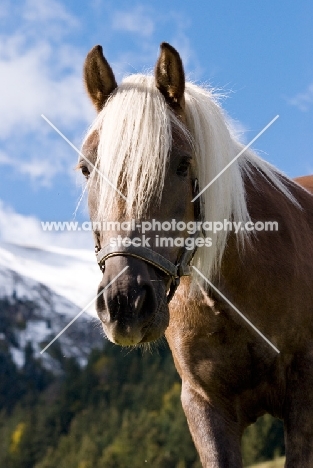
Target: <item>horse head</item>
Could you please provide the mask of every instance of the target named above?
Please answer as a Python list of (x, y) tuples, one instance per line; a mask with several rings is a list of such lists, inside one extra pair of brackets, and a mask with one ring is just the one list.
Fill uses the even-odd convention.
[(175, 49), (163, 42), (153, 76), (136, 75), (127, 79), (118, 87), (111, 67), (103, 56), (101, 45), (94, 47), (87, 56), (84, 68), (84, 78), (88, 93), (98, 113), (97, 117), (84, 141), (79, 166), (87, 179), (89, 212), (94, 226), (96, 250), (103, 275), (98, 291), (97, 312), (107, 336), (112, 342), (122, 345), (134, 345), (155, 340), (162, 336), (169, 323), (169, 302), (178, 284), (180, 276), (187, 273), (189, 262), (192, 256), (194, 245), (184, 245), (189, 233), (183, 229), (179, 231), (179, 241), (177, 241), (177, 226), (183, 227), (196, 220), (195, 203), (190, 203), (197, 188), (191, 138), (185, 124), (185, 104), (184, 100), (185, 78), (181, 58)]

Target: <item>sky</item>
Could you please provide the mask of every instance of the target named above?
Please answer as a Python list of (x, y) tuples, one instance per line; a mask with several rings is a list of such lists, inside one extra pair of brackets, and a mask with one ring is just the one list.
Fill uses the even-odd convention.
[(278, 114), (279, 119), (252, 145), (259, 155), (291, 177), (313, 173), (313, 2), (309, 0), (262, 1), (200, 0), (195, 1), (177, 0), (119, 1), (92, 0), (86, 1), (66, 0), (0, 0), (0, 171), (0, 240), (31, 245), (50, 245), (80, 248), (92, 248), (92, 236), (90, 232), (70, 233), (44, 233), (39, 221), (87, 221), (86, 196), (80, 201), (84, 185), (83, 177), (75, 169), (78, 155), (48, 124), (40, 115), (44, 114), (76, 147), (80, 148), (83, 137), (96, 114), (85, 93), (82, 77), (82, 68), (88, 50), (100, 43), (119, 83), (126, 74), (152, 71), (158, 55), (160, 42), (166, 41), (176, 47), (183, 59), (187, 78), (198, 84), (208, 84), (226, 96), (221, 103), (233, 121), (244, 142), (248, 143)]

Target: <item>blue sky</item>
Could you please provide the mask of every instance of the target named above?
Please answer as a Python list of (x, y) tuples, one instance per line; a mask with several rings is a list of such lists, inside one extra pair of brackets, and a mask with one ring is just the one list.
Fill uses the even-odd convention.
[[(199, 0), (194, 2), (181, 0), (115, 1), (94, 0), (86, 1), (39, 0), (12, 1), (2, 0), (0, 7), (0, 74), (1, 86), (0, 113), (0, 162), (2, 175), (0, 185), (0, 239), (28, 243), (53, 243), (78, 247), (91, 246), (91, 233), (53, 236), (48, 237), (41, 232), (39, 220), (71, 220), (82, 191), (83, 180), (75, 170), (76, 154), (49, 126), (39, 115), (44, 114), (79, 148), (85, 130), (96, 115), (85, 94), (82, 79), (82, 65), (87, 52), (96, 44), (101, 44), (107, 58), (112, 65), (119, 82), (125, 74), (153, 69), (158, 53), (159, 44), (163, 41), (169, 42), (178, 49), (184, 61), (187, 76), (198, 83), (207, 83), (227, 94), (223, 106), (236, 123), (244, 141), (248, 143), (277, 113), (281, 117), (255, 142), (254, 147), (260, 155), (291, 177), (313, 173), (313, 2), (306, 0), (223, 1)], [(88, 217), (84, 201), (76, 214), (76, 219), (85, 221)]]

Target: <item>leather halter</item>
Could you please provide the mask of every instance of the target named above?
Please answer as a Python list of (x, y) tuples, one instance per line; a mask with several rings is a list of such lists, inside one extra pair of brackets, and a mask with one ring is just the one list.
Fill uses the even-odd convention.
[[(168, 295), (167, 296), (167, 303), (169, 303), (173, 297), (179, 285), (181, 276), (191, 276), (191, 270), (190, 263), (196, 251), (197, 246), (192, 250), (186, 249), (186, 246), (181, 255), (175, 264), (170, 261), (160, 254), (149, 248), (141, 246), (136, 246), (132, 244), (128, 246), (119, 246), (118, 248), (109, 244), (101, 249), (97, 246), (95, 248), (97, 261), (102, 272), (105, 272), (105, 261), (109, 258), (115, 256), (130, 256), (142, 260), (160, 270), (172, 279)], [(201, 219), (201, 211), (200, 198), (197, 199), (194, 206), (195, 220), (198, 221)], [(198, 180), (194, 179), (192, 188), (193, 198), (199, 193)], [(201, 235), (198, 229), (191, 237), (195, 240)]]

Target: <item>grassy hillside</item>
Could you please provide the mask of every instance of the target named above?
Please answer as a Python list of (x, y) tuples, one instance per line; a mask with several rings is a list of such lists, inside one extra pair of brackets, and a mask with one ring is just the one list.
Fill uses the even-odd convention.
[(282, 468), (284, 467), (285, 457), (281, 457), (271, 461), (266, 462), (259, 464), (253, 465), (247, 468)]

